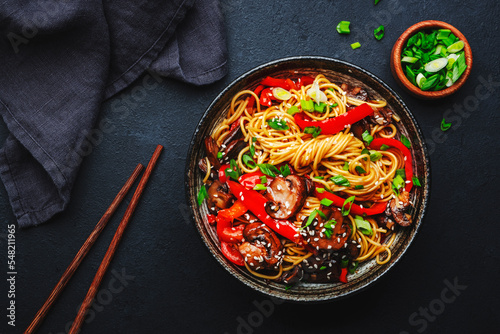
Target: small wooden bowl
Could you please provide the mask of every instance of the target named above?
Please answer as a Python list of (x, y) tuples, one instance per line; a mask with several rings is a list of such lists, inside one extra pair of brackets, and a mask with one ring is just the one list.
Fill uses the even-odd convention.
[[(463, 85), (470, 75), (473, 61), (471, 48), (465, 36), (457, 29), (451, 25), (442, 21), (430, 20), (426, 20), (418, 23), (408, 28), (399, 38), (394, 45), (392, 51), (390, 64), (392, 73), (397, 82), (408, 92), (416, 97), (423, 99), (430, 100), (442, 98), (450, 95), (456, 92)], [(438, 91), (423, 91), (411, 83), (404, 73), (401, 63), (401, 57), (402, 51), (409, 38), (421, 30), (428, 30), (430, 29), (448, 29), (457, 37), (464, 42), (465, 59), (467, 67), (459, 80), (449, 87)]]

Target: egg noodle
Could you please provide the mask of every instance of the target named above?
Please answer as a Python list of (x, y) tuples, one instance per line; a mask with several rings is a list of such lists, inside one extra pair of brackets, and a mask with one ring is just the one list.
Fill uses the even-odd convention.
[[(319, 134), (315, 139), (311, 134), (304, 133), (295, 122), (293, 116), (286, 112), (293, 106), (300, 107), (301, 100), (308, 100), (307, 90), (314, 85), (307, 85), (298, 90), (290, 89), (291, 97), (287, 100), (267, 108), (260, 105), (258, 96), (252, 90), (242, 90), (233, 97), (226, 118), (216, 126), (211, 135), (220, 146), (230, 132), (231, 123), (239, 122), (247, 146), (238, 155), (237, 163), (245, 174), (260, 170), (258, 166), (251, 169), (242, 160), (243, 155), (248, 154), (252, 143), (256, 151), (253, 158), (256, 163), (278, 165), (286, 163), (293, 167), (295, 173), (302, 176), (307, 175), (315, 182), (316, 186), (355, 197), (356, 202), (368, 203), (387, 202), (394, 197), (391, 185), (397, 169), (404, 168), (404, 157), (398, 149), (378, 150), (382, 157), (376, 161), (371, 161), (369, 153), (361, 153), (365, 146), (361, 140), (354, 136), (349, 125), (339, 133), (332, 135)], [(350, 213), (348, 217), (352, 227), (351, 240), (356, 240), (361, 247), (357, 262), (363, 262), (375, 258), (378, 264), (387, 263), (391, 257), (390, 247), (395, 240), (395, 232), (378, 227), (375, 219), (368, 217), (364, 219), (370, 223), (373, 233), (365, 236), (356, 226), (354, 218)], [(386, 101), (364, 101), (349, 97), (343, 89), (323, 76), (319, 75), (314, 79), (320, 90), (327, 95), (326, 112), (320, 113), (303, 111), (316, 122), (343, 114), (348, 110), (348, 106), (356, 106), (366, 103), (374, 108), (382, 108), (386, 106)], [(246, 264), (248, 271), (261, 278), (275, 279), (281, 276), (282, 272), (289, 271), (313, 254), (292, 241), (283, 240), (284, 254), (283, 263), (275, 274), (267, 275), (254, 271)], [(299, 228), (304, 218), (320, 207), (320, 200), (314, 197), (308, 197), (304, 206), (295, 216), (294, 223)], [(397, 129), (392, 123), (385, 126), (371, 125), (370, 135), (374, 137), (392, 138), (396, 135)], [(287, 130), (275, 130), (268, 125), (268, 120), (285, 120), (288, 126)], [(340, 174), (349, 181), (350, 187), (336, 185), (330, 178)], [(255, 107), (246, 108), (252, 95), (256, 102)], [(361, 166), (366, 173), (358, 173), (356, 166)], [(398, 122), (397, 115), (392, 118)], [(209, 164), (207, 178), (210, 173)]]

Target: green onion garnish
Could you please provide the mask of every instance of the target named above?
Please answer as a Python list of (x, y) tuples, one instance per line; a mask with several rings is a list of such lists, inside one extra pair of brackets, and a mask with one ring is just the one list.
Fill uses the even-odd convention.
[(349, 260), (345, 255), (341, 258), (341, 267), (344, 268), (348, 266)]
[(451, 127), (452, 123), (447, 123), (444, 117), (441, 122), (441, 123), (440, 127), (443, 132), (448, 130)]
[(354, 50), (362, 46), (361, 45), (359, 42), (354, 42), (356, 43), (351, 44), (351, 48)]
[(402, 134), (400, 140), (407, 148), (411, 148), (411, 143), (407, 137)]
[(288, 164), (286, 164), (279, 168), (280, 174), (284, 177), (285, 177), (291, 174), (290, 168), (289, 168)]
[(322, 180), (325, 178), (322, 176), (314, 176), (313, 178)]
[(395, 176), (399, 176), (398, 175), (402, 177), (404, 180), (406, 177), (405, 169), (404, 168), (402, 169), (397, 169), (395, 175)]
[(357, 262), (359, 261), (353, 261), (355, 262), (351, 262), (351, 264), (349, 266), (348, 271), (350, 274), (354, 274), (357, 269), (359, 263)]
[(365, 142), (369, 145), (373, 140), (373, 136), (371, 136), (368, 130), (366, 130), (362, 133), (362, 137)]
[[(349, 213), (351, 209), (353, 203), (355, 199), (355, 196), (350, 196), (352, 197), (347, 198), (344, 202), (341, 209), (341, 212), (343, 216), (347, 216)], [(349, 207), (347, 208), (346, 209), (346, 204)]]
[(267, 120), (268, 125), (272, 128), (276, 130), (288, 130), (289, 128), (285, 119), (274, 118), (270, 120)]
[(316, 191), (319, 193), (324, 193), (325, 192), (325, 188), (316, 188)]
[(337, 175), (337, 176), (332, 177), (329, 179), (337, 185), (348, 187), (350, 186), (350, 182), (345, 177), (341, 175)]
[(231, 159), (230, 164), (230, 168), (227, 168), (225, 171), (226, 176), (230, 177), (231, 178), (236, 181), (238, 181), (238, 179), (242, 173), (239, 167), (234, 159)]
[(255, 154), (255, 149), (254, 142), (256, 141), (256, 137), (253, 137), (251, 143), (250, 141), (250, 146), (249, 151), (252, 158)]
[(412, 179), (413, 184), (416, 186), (421, 187), (421, 184), (419, 180), (416, 176), (413, 176)]
[(280, 174), (280, 171), (274, 165), (270, 164), (258, 164), (258, 166), (262, 173), (266, 174), (268, 176), (272, 177), (276, 177), (276, 175)]
[(366, 174), (366, 172), (363, 167), (360, 166), (356, 166), (355, 169), (359, 174)]
[(364, 189), (364, 186), (362, 185), (355, 185), (354, 189), (358, 190), (363, 189)]
[(349, 28), (350, 22), (348, 21), (340, 21), (337, 26), (336, 28), (338, 33), (341, 34), (350, 34), (350, 30)]
[(344, 171), (348, 171), (349, 169), (349, 162), (345, 161), (343, 168)]
[(404, 187), (405, 181), (400, 175), (397, 175), (393, 180), (392, 184), (392, 188), (394, 192), (398, 195), (399, 195), (399, 190)]
[(314, 103), (314, 111), (322, 113), (326, 112), (325, 111), (326, 103), (322, 102), (319, 103), (321, 104), (318, 104)]
[(314, 102), (311, 100), (301, 100), (300, 102), (302, 110), (310, 112), (314, 111)]
[(320, 205), (321, 204), (325, 206), (329, 206), (334, 203), (333, 202), (333, 201), (330, 200), (326, 198), (324, 198), (320, 201)]
[(202, 185), (198, 193), (197, 197), (197, 201), (199, 206), (201, 205), (204, 199), (208, 198), (208, 195), (207, 190), (205, 185)]
[(267, 177), (264, 175), (260, 177), (260, 180), (262, 184), (268, 183), (267, 182)]
[(374, 30), (374, 36), (377, 40), (381, 40), (384, 36), (385, 32), (385, 29), (383, 25), (380, 25), (379, 27)]
[(252, 169), (256, 167), (258, 165), (255, 162), (249, 155), (246, 154), (242, 156), (242, 160), (247, 166), (248, 167)]
[(223, 154), (220, 150), (217, 154), (217, 158), (220, 160), (221, 158), (222, 160)]
[(322, 266), (318, 269), (323, 270), (324, 270), (328, 267), (325, 266)]
[(363, 217), (356, 215), (354, 221), (355, 219), (356, 226), (358, 230), (359, 230), (365, 235), (371, 236), (373, 233), (373, 231), (371, 225), (368, 221), (364, 220)]
[(304, 133), (308, 134), (312, 134), (313, 138), (315, 138), (321, 133), (322, 129), (318, 126), (319, 127), (313, 126), (309, 126), (311, 127), (305, 127), (304, 129)]
[(381, 159), (382, 155), (380, 152), (373, 150), (371, 150), (369, 151), (370, 155), (370, 160), (372, 161), (376, 161), (380, 159)]
[(318, 211), (316, 210), (314, 210), (309, 216), (307, 221), (305, 225), (302, 227), (300, 228), (302, 229), (308, 226), (313, 222), (316, 217)]
[(265, 190), (268, 188), (263, 184), (256, 184), (253, 188), (253, 190)]
[(385, 144), (382, 144), (380, 148), (380, 150), (385, 151), (391, 147)]
[(287, 113), (293, 116), (294, 114), (295, 116), (295, 114), (300, 112), (299, 108), (296, 106), (291, 106), (287, 111)]

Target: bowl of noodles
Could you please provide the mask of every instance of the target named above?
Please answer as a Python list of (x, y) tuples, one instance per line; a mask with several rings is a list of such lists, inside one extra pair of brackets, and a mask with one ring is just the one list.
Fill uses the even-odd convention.
[(422, 134), (412, 114), (398, 95), (381, 80), (366, 70), (346, 62), (330, 58), (301, 56), (277, 60), (260, 66), (240, 76), (217, 96), (204, 113), (191, 140), (186, 167), (185, 184), (187, 200), (202, 240), (219, 263), (232, 275), (251, 288), (271, 296), (298, 302), (325, 301), (347, 296), (371, 285), (397, 263), (414, 239), (422, 222), (429, 196), (430, 177), (428, 156)]

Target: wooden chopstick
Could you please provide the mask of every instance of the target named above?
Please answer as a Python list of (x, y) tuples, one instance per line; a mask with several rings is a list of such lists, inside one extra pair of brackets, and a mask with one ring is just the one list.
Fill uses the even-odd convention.
[(43, 305), (36, 314), (33, 320), (24, 333), (33, 333), (44, 319), (54, 302), (65, 287), (92, 246), (124, 198), (139, 175), (143, 168), (143, 164), (138, 164), (131, 175), (121, 189), (84, 243), (72, 261), (67, 268)]
[(163, 148), (161, 145), (158, 145), (152, 156), (135, 192), (127, 208), (123, 218), (118, 227), (117, 230), (99, 267), (92, 283), (75, 319), (69, 332), (69, 334), (74, 334), (78, 333), (88, 310), (91, 305), (106, 272), (108, 268), (121, 239), (125, 229), (136, 207), (152, 171)]

